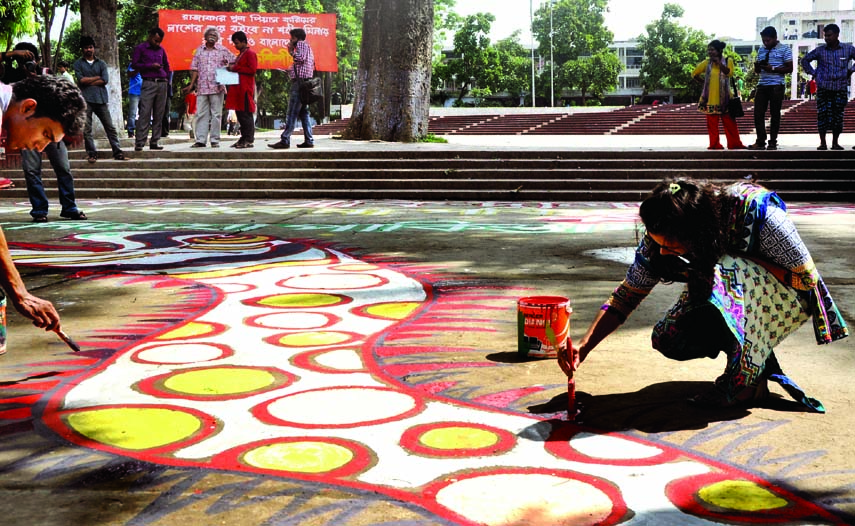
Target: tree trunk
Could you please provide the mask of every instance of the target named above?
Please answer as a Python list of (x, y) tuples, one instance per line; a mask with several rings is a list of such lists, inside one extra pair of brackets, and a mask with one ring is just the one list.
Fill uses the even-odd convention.
[(378, 140), (397, 142), (414, 142), (427, 135), (428, 129), (432, 63), (434, 0), (366, 0), (363, 22), (363, 37), (359, 65), (354, 87), (355, 97), (352, 117), (344, 137), (349, 139)]
[[(119, 65), (117, 33), (117, 0), (80, 0), (81, 35), (88, 35), (94, 37), (96, 44), (96, 56), (107, 63), (109, 76), (109, 81), (106, 86), (108, 92), (110, 113), (114, 126), (120, 134), (124, 126), (124, 122), (122, 110), (122, 95), (121, 72)], [(94, 133), (103, 136), (103, 131), (97, 118), (93, 118)], [(82, 57), (82, 50), (72, 50), (76, 57)]]

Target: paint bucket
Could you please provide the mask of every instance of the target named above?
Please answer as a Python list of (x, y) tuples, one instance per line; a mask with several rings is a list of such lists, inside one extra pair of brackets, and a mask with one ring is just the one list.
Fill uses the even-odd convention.
[(567, 347), (569, 339), (570, 316), (573, 312), (568, 298), (557, 296), (534, 296), (518, 299), (518, 354), (524, 357), (549, 358), (557, 357), (558, 350)]

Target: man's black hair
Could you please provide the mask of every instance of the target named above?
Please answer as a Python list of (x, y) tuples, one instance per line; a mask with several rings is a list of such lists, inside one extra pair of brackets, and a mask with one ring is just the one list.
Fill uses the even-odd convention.
[(94, 47), (95, 46), (95, 42), (93, 37), (86, 35), (88, 36), (82, 36), (80, 39), (80, 49), (90, 46), (90, 45)]
[(839, 35), (840, 31), (839, 25), (832, 23), (831, 24), (825, 25), (823, 29), (823, 33), (827, 32), (831, 32), (835, 33)]
[(162, 38), (166, 35), (165, 34), (164, 32), (161, 28), (157, 27), (156, 27), (149, 29), (148, 36), (150, 37), (156, 34)]
[(242, 42), (246, 43), (248, 41), (247, 38), (246, 34), (242, 31), (238, 31), (234, 33), (233, 33), (230, 39), (234, 42)]
[(85, 123), (85, 115), (86, 103), (79, 89), (71, 83), (61, 78), (48, 75), (26, 77), (12, 85), (14, 101), (21, 101), (32, 98), (37, 104), (32, 118), (45, 117), (58, 122), (67, 136), (75, 136), (80, 133)]
[(771, 26), (766, 26), (760, 33), (761, 37), (766, 37), (777, 38), (777, 31), (775, 28)]
[(40, 60), (40, 52), (37, 46), (29, 42), (19, 42), (14, 46), (13, 50), (24, 50), (29, 51), (33, 53), (35, 58), (34, 61), (38, 63)]
[(306, 34), (305, 30), (301, 28), (294, 28), (289, 31), (289, 34), (293, 37), (297, 38), (298, 41), (303, 41), (305, 40), (307, 35)]

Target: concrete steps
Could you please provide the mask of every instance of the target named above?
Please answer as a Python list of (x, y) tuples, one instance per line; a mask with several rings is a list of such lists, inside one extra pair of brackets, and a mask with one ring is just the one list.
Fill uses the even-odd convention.
[[(797, 201), (855, 201), (855, 177), (851, 168), (855, 152), (780, 151), (772, 152), (723, 151), (559, 151), (537, 150), (492, 151), (478, 150), (395, 150), (379, 149), (360, 151), (324, 150), (298, 151), (189, 151), (135, 152), (133, 161), (112, 161), (106, 151), (95, 165), (86, 162), (81, 151), (70, 154), (78, 199), (259, 199), (316, 198), (443, 200), (476, 200), (639, 201), (661, 178), (681, 176), (730, 181), (750, 177), (779, 192), (785, 199)], [(0, 177), (12, 178), (17, 188), (2, 191), (1, 197), (26, 199), (25, 183), (20, 168), (0, 169)], [(52, 199), (57, 194), (48, 162), (44, 163), (47, 192)]]

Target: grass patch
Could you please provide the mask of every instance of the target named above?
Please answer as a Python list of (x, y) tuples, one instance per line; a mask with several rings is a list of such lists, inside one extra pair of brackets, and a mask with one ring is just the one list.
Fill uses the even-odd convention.
[(442, 143), (447, 144), (448, 140), (442, 137), (437, 136), (433, 134), (428, 134), (421, 138), (420, 138), (418, 142), (427, 143)]

